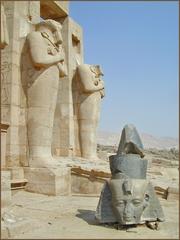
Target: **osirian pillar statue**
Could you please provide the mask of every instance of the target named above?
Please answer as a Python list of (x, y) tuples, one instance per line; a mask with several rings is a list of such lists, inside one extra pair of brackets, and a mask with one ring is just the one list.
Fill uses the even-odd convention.
[(100, 114), (100, 110), (101, 100), (104, 96), (104, 82), (101, 78), (103, 75), (102, 71), (99, 65), (94, 65), (82, 64), (77, 67), (77, 72), (80, 83), (80, 95), (78, 120), (79, 122), (79, 135), (80, 139), (81, 157), (89, 159), (94, 160), (98, 159), (97, 154), (97, 128), (99, 120)]
[(66, 75), (66, 67), (64, 62), (65, 56), (62, 45), (61, 24), (53, 20), (46, 20), (36, 24), (36, 30), (30, 33), (27, 37), (29, 48), (29, 55), (33, 68), (32, 73), (28, 80), (27, 96), (28, 100), (27, 125), (28, 133), (29, 155), (29, 167), (43, 167), (56, 166), (57, 163), (52, 156), (51, 149), (54, 116), (57, 98), (58, 88), (60, 78)]

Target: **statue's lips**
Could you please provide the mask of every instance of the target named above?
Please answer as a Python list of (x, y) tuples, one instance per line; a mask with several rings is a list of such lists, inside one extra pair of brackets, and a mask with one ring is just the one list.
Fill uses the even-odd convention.
[(126, 216), (122, 218), (124, 219), (123, 220), (126, 222), (127, 221), (128, 222), (132, 221), (132, 217)]

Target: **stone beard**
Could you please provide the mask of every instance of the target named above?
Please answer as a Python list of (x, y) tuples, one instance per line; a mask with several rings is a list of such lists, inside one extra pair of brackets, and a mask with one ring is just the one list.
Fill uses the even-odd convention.
[(29, 150), (29, 166), (34, 167), (41, 167), (56, 166), (57, 162), (53, 159), (51, 151), (52, 137), (53, 125), (55, 109), (56, 105), (59, 81), (59, 78), (66, 75), (66, 67), (64, 63), (64, 58), (65, 58), (62, 46), (61, 24), (53, 20), (46, 20), (36, 25), (36, 31), (30, 33), (27, 37), (29, 48), (30, 57), (33, 67), (31, 75), (29, 76), (27, 93), (28, 103), (28, 114), (27, 112), (28, 119), (27, 123)]
[(78, 117), (79, 123), (79, 134), (80, 138), (81, 156), (88, 159), (93, 160), (98, 159), (97, 154), (97, 144), (96, 140), (97, 138), (96, 133), (100, 115), (100, 108), (101, 100), (104, 96), (104, 83), (100, 78), (103, 74), (98, 65), (94, 65), (82, 64), (77, 67), (78, 76), (80, 83), (80, 100)]

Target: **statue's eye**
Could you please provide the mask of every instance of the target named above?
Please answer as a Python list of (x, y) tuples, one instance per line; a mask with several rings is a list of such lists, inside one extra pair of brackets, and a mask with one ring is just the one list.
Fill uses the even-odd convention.
[(141, 200), (139, 199), (134, 199), (133, 202), (133, 204), (137, 206), (141, 204)]
[(121, 200), (117, 203), (122, 204), (124, 204), (124, 202), (125, 201)]

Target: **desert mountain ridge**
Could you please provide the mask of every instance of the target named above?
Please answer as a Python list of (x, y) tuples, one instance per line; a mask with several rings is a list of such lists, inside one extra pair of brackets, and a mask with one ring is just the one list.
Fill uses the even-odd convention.
[[(178, 149), (179, 147), (179, 142), (177, 138), (169, 137), (159, 137), (153, 136), (147, 133), (139, 133), (144, 146), (144, 148), (149, 149), (147, 148), (165, 149), (169, 149), (174, 148)], [(111, 132), (103, 131), (98, 131), (97, 138), (97, 143), (102, 145), (111, 146), (118, 146), (120, 140), (121, 132), (120, 134)]]

